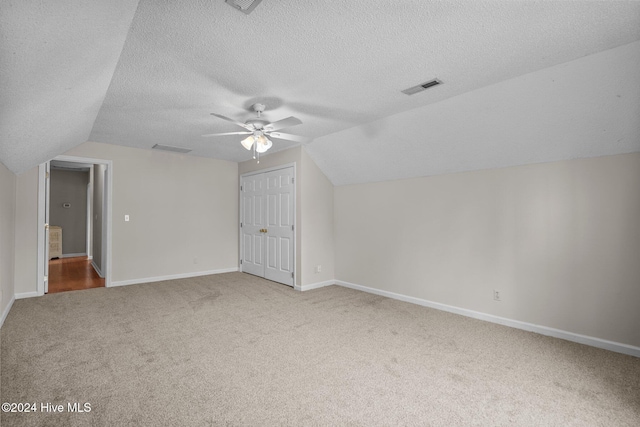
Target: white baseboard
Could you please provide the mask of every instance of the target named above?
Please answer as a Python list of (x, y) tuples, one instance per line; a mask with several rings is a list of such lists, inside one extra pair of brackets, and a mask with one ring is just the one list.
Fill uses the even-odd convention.
[(1, 328), (13, 304), (16, 298), (14, 297), (16, 296), (12, 296), (11, 301), (10, 299), (9, 303), (5, 309), (4, 309), (0, 318), (0, 328)]
[(327, 281), (320, 282), (299, 286), (301, 285), (296, 285), (295, 284), (294, 289), (300, 291), (306, 291), (319, 288), (336, 284), (336, 280), (329, 280)]
[(121, 286), (125, 286), (135, 284), (147, 283), (154, 282), (187, 278), (209, 275), (233, 272), (237, 272), (239, 268), (235, 267), (236, 268), (231, 268), (205, 271), (190, 273), (162, 276), (143, 278), (118, 281), (111, 282), (110, 287)]
[(15, 299), (21, 299), (35, 297), (40, 296), (37, 291), (33, 291), (31, 292), (19, 293), (15, 294)]
[(101, 278), (105, 278), (105, 277), (98, 266), (96, 265), (94, 261), (93, 262), (92, 260), (91, 265), (96, 272), (99, 276)]
[(88, 255), (85, 253), (72, 253), (70, 254), (61, 254), (63, 255), (59, 258), (65, 258), (80, 257), (84, 257)]
[(341, 286), (366, 292), (398, 300), (457, 314), (481, 320), (499, 324), (519, 329), (566, 340), (599, 348), (633, 356), (640, 357), (640, 347), (620, 343), (543, 326), (506, 318), (484, 313), (439, 303), (405, 295), (377, 289), (338, 280), (334, 281), (334, 283)]

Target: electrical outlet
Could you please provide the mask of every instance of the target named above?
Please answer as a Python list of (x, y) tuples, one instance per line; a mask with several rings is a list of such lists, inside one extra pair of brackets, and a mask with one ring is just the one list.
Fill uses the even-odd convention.
[(501, 301), (501, 292), (499, 290), (495, 289), (493, 291), (493, 299), (496, 301)]
[(196, 264), (198, 264), (198, 258), (196, 257), (193, 258), (193, 263)]
[(315, 273), (320, 273), (322, 269), (322, 266), (321, 265), (317, 265), (315, 271)]
[(129, 215), (124, 215), (124, 221), (127, 222), (131, 219), (130, 218)]

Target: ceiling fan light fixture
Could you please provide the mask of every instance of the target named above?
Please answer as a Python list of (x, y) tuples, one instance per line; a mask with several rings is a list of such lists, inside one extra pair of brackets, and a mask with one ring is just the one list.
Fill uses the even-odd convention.
[(253, 159), (257, 158), (259, 164), (259, 155), (269, 150), (273, 145), (273, 143), (267, 136), (278, 139), (288, 140), (303, 143), (307, 142), (308, 138), (281, 132), (278, 130), (302, 124), (301, 120), (293, 116), (272, 122), (267, 121), (260, 119), (261, 114), (267, 107), (263, 104), (257, 103), (252, 106), (258, 117), (255, 119), (248, 120), (244, 123), (217, 113), (210, 114), (224, 120), (235, 124), (245, 129), (245, 131), (239, 132), (227, 132), (202, 135), (204, 137), (234, 135), (250, 135), (244, 139), (240, 141), (242, 146), (246, 149), (253, 152)]
[(252, 147), (254, 143), (255, 139), (253, 135), (251, 135), (240, 142), (245, 149), (250, 150), (251, 150)]
[(272, 141), (267, 138), (263, 135), (256, 139), (256, 151), (259, 153), (263, 153), (265, 152), (272, 147), (273, 144)]

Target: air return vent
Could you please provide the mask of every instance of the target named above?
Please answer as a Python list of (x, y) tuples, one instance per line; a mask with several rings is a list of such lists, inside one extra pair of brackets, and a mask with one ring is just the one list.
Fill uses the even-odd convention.
[(432, 87), (442, 84), (442, 82), (441, 81), (437, 79), (433, 79), (433, 80), (423, 83), (413, 87), (407, 88), (409, 89), (402, 90), (402, 92), (408, 95), (412, 95), (416, 93), (420, 92)]
[(251, 13), (262, 0), (225, 0), (226, 3), (241, 11), (247, 15)]
[(164, 145), (156, 144), (152, 147), (154, 149), (168, 151), (172, 152), (187, 153), (192, 151), (192, 149)]

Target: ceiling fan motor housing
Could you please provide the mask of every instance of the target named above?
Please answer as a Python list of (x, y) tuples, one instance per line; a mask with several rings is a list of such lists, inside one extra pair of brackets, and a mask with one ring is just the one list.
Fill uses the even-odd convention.
[(253, 110), (259, 115), (266, 110), (266, 105), (265, 104), (257, 103), (252, 105)]
[(246, 125), (250, 125), (254, 127), (256, 130), (263, 129), (266, 125), (270, 124), (270, 122), (258, 119), (250, 119), (245, 122)]

